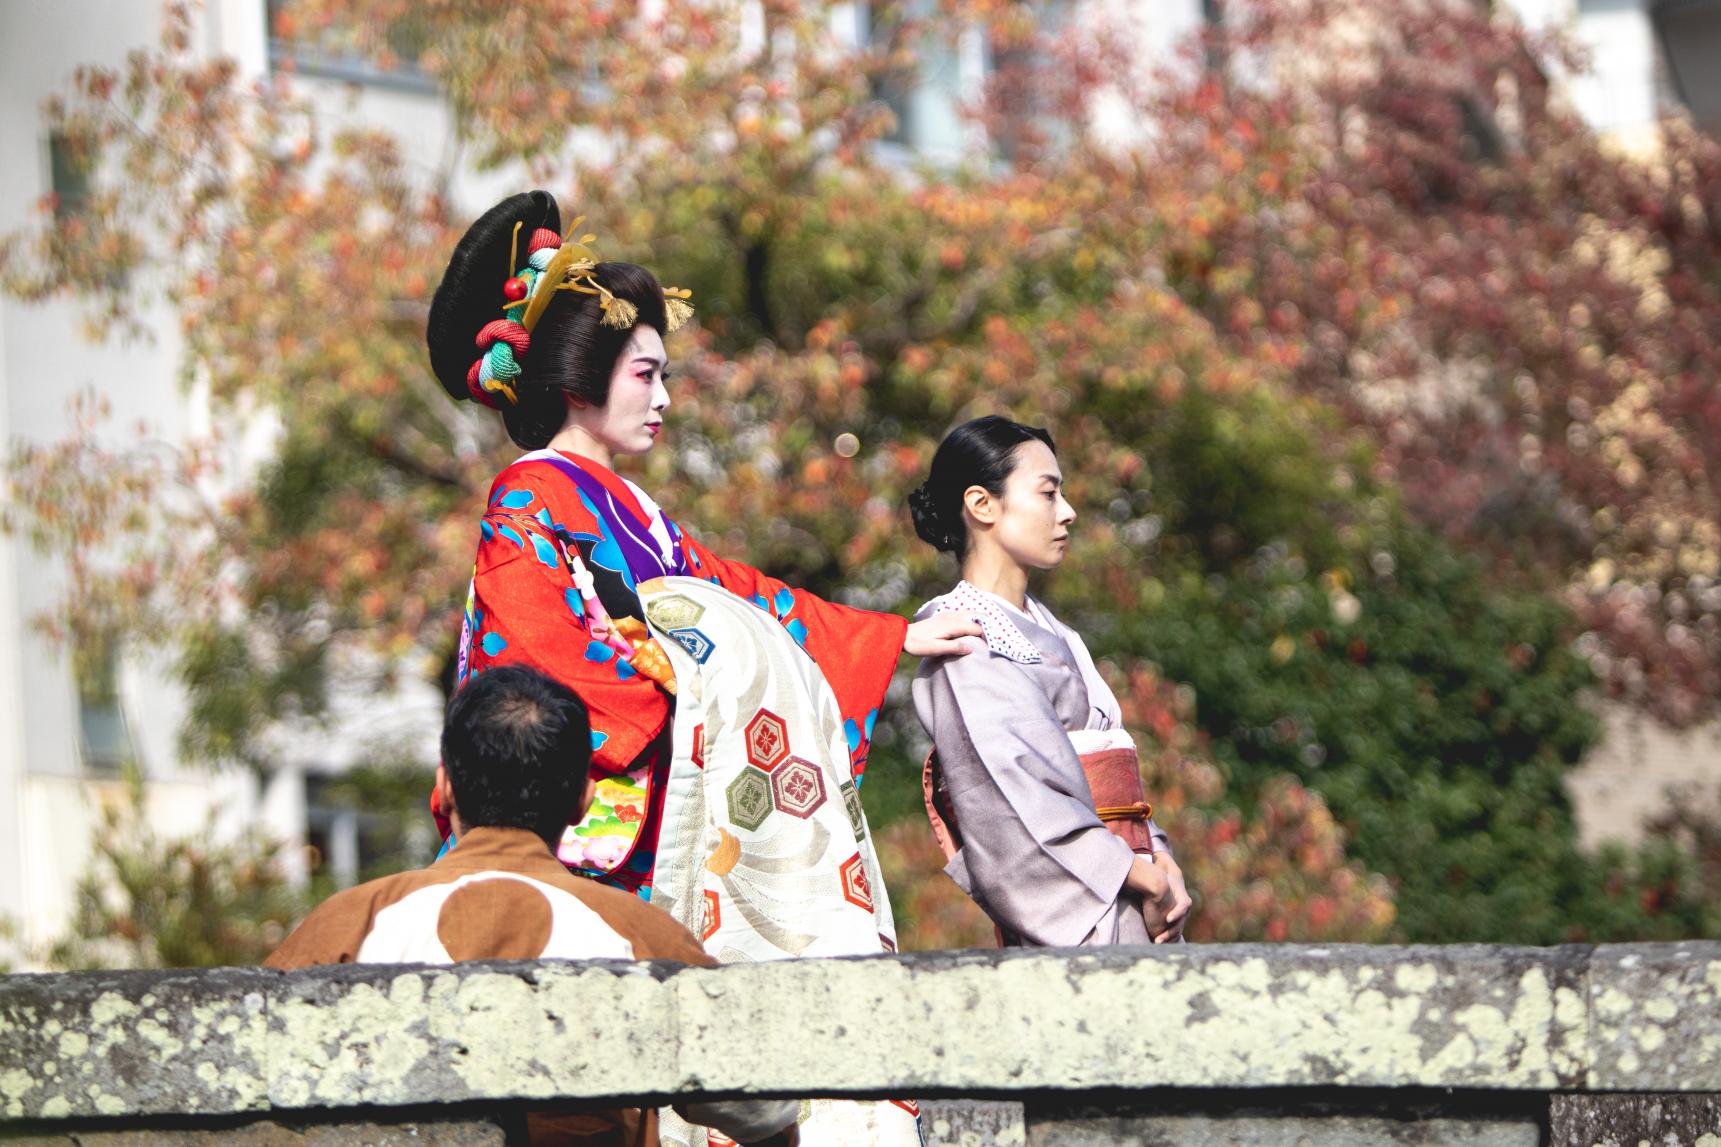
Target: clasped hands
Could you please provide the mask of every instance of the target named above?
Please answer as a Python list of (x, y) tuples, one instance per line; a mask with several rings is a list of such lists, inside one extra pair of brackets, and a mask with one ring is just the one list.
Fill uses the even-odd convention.
[(1149, 935), (1154, 943), (1171, 943), (1181, 939), (1192, 903), (1180, 868), (1169, 851), (1162, 850), (1149, 857), (1137, 853), (1125, 885), (1141, 899), (1143, 918)]

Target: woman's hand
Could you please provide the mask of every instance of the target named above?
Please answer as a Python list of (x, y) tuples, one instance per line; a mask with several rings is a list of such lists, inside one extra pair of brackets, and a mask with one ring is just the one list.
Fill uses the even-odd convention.
[(970, 617), (954, 611), (945, 611), (909, 625), (903, 644), (903, 652), (920, 657), (949, 656), (964, 656), (970, 651), (958, 638), (966, 636), (985, 636), (982, 627)]
[(1168, 871), (1146, 856), (1137, 853), (1125, 881), (1125, 887), (1141, 899), (1143, 917), (1149, 936), (1158, 942), (1158, 937), (1168, 928), (1170, 915), (1176, 906), (1176, 899), (1170, 883)]
[(1165, 913), (1163, 930), (1155, 933), (1150, 922), (1149, 931), (1155, 943), (1174, 943), (1182, 938), (1192, 904), (1181, 870), (1168, 850), (1155, 853), (1155, 867), (1163, 869), (1173, 901), (1172, 907)]

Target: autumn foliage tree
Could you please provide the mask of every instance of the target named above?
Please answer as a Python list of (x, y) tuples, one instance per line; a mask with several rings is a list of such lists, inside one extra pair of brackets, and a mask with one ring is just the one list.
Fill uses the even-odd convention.
[(1630, 153), (1587, 128), (1557, 85), (1583, 62), (1560, 40), (1529, 38), (1493, 4), (1362, 5), (1315, 2), (1241, 6), (1226, 35), (1232, 54), (1261, 60), (1282, 83), (1162, 89), (1154, 122), (1171, 125), (1138, 185), (1168, 224), (1159, 244), (1170, 282), (1233, 346), (1270, 349), (1289, 363), (1296, 389), (1329, 402), (1380, 446), (1376, 465), (1402, 489), (1414, 514), (1521, 585), (1554, 586), (1586, 632), (1581, 645), (1607, 692), (1678, 726), (1713, 717), (1721, 694), (1721, 625), (1717, 356), (1721, 326), (1721, 145), (1677, 117), (1658, 124), (1653, 144)]
[[(85, 211), (6, 238), (4, 286), (26, 299), (76, 292), (106, 334), (135, 334), (145, 300), (167, 300), (183, 321), (189, 368), (230, 427), (267, 415), (279, 431), (259, 471), (220, 471), (220, 451), (125, 450), (90, 432), (15, 456), (16, 523), (68, 557), (75, 583), (67, 635), (116, 630), (173, 647), (194, 702), (189, 748), (267, 763), (259, 731), (320, 716), (331, 690), (445, 671), (484, 485), (509, 454), (492, 420), (448, 403), (426, 370), (420, 327), (443, 258), (474, 207), (457, 196), (469, 172), (515, 171), (591, 217), (611, 256), (638, 259), (695, 292), (700, 322), (671, 349), (684, 359), (668, 440), (632, 473), (703, 540), (812, 589), (875, 608), (907, 610), (946, 586), (954, 571), (911, 537), (901, 505), (951, 422), (994, 409), (1053, 426), (1062, 450), (1081, 542), (1045, 591), (1113, 668), (1204, 903), (1195, 934), (1208, 938), (1540, 940), (1644, 931), (1648, 912), (1629, 864), (1605, 920), (1590, 913), (1560, 776), (1595, 735), (1581, 702), (1595, 680), (1675, 721), (1703, 717), (1715, 693), (1715, 517), (1710, 488), (1717, 150), (1677, 124), (1648, 161), (1615, 156), (1562, 106), (1549, 79), (1566, 58), (1468, 2), (1263, 3), (1240, 8), (1202, 55), (1149, 78), (1115, 29), (1079, 20), (1050, 31), (1025, 3), (874, 4), (876, 40), (859, 50), (833, 35), (833, 5), (812, 0), (622, 9), (595, 0), (299, 2), (279, 8), (277, 34), (419, 68), (447, 95), (457, 148), (428, 182), (385, 132), (326, 126), (285, 73), (254, 83), (187, 52), (190, 16), (170, 8), (165, 41), (115, 70), (87, 69), (47, 117), (103, 175)], [(965, 164), (903, 169), (875, 146), (893, 125), (881, 92), (967, 28), (988, 36), (997, 71), (977, 116), (995, 147)], [(866, 796), (876, 822), (896, 821), (898, 901), (939, 939), (974, 938), (971, 922), (938, 932), (948, 894), (916, 825), (918, 729), (902, 703), (880, 724)], [(1418, 629), (1470, 639), (1448, 658), (1417, 648)]]

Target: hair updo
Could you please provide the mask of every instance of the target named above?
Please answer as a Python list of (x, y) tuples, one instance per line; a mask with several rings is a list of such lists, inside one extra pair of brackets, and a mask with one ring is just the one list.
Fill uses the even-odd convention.
[[(476, 337), (485, 325), (504, 316), (503, 284), (526, 264), (526, 241), (538, 227), (561, 232), (561, 219), (555, 198), (544, 190), (511, 195), (476, 219), (456, 246), (430, 306), (426, 337), (433, 373), (456, 401), (471, 399), (466, 375), (480, 353)], [(602, 325), (599, 298), (575, 291), (556, 291), (532, 332), (529, 350), (520, 358), (521, 374), (513, 382), (517, 404), (499, 396), (498, 405), (511, 439), (525, 449), (541, 449), (559, 432), (566, 418), (566, 394), (593, 406), (605, 405), (614, 364), (633, 333)], [(613, 295), (638, 307), (638, 322), (666, 334), (667, 316), (663, 290), (652, 272), (628, 262), (599, 262), (593, 275)], [(515, 267), (507, 267), (516, 223), (521, 224)]]
[(980, 486), (995, 496), (1002, 496), (1004, 485), (1016, 465), (1015, 450), (1025, 443), (1038, 440), (1057, 453), (1050, 432), (994, 415), (975, 419), (958, 426), (945, 437), (935, 453), (927, 480), (909, 495), (908, 502), (917, 536), (937, 549), (961, 556), (967, 547), (967, 530), (963, 514), (964, 493), (971, 487)]

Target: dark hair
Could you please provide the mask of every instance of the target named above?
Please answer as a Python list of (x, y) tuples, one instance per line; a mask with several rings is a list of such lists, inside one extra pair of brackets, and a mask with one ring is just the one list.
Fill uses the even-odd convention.
[(967, 531), (963, 515), (963, 494), (977, 484), (996, 496), (1001, 496), (1005, 482), (1016, 465), (1015, 450), (1026, 442), (1039, 441), (1056, 452), (1050, 432), (994, 415), (971, 420), (953, 429), (943, 440), (934, 455), (928, 479), (909, 495), (908, 502), (916, 532), (920, 538), (938, 549), (962, 556), (967, 544)]
[(441, 742), (442, 761), (454, 794), (456, 810), (465, 827), (503, 827), (531, 829), (553, 846), (577, 811), (587, 782), (591, 752), (590, 722), (586, 704), (569, 688), (542, 672), (521, 666), (505, 666), (473, 674), (449, 701)]
[[(527, 242), (538, 227), (561, 231), (560, 211), (551, 193), (540, 190), (510, 196), (476, 219), (456, 246), (430, 308), (426, 336), (433, 373), (456, 401), (471, 398), (465, 378), (479, 354), (475, 339), (488, 322), (503, 317), (503, 284), (525, 262)], [(514, 384), (518, 404), (498, 396), (498, 405), (511, 438), (524, 449), (542, 449), (560, 429), (566, 417), (565, 394), (597, 407), (606, 404), (613, 365), (633, 332), (601, 325), (599, 298), (579, 292), (558, 291), (533, 329), (529, 351), (520, 357), (522, 372)], [(631, 263), (600, 262), (593, 274), (606, 290), (638, 307), (638, 322), (665, 334), (668, 321), (662, 289), (652, 272)], [(516, 268), (506, 268), (516, 223), (521, 223)]]

